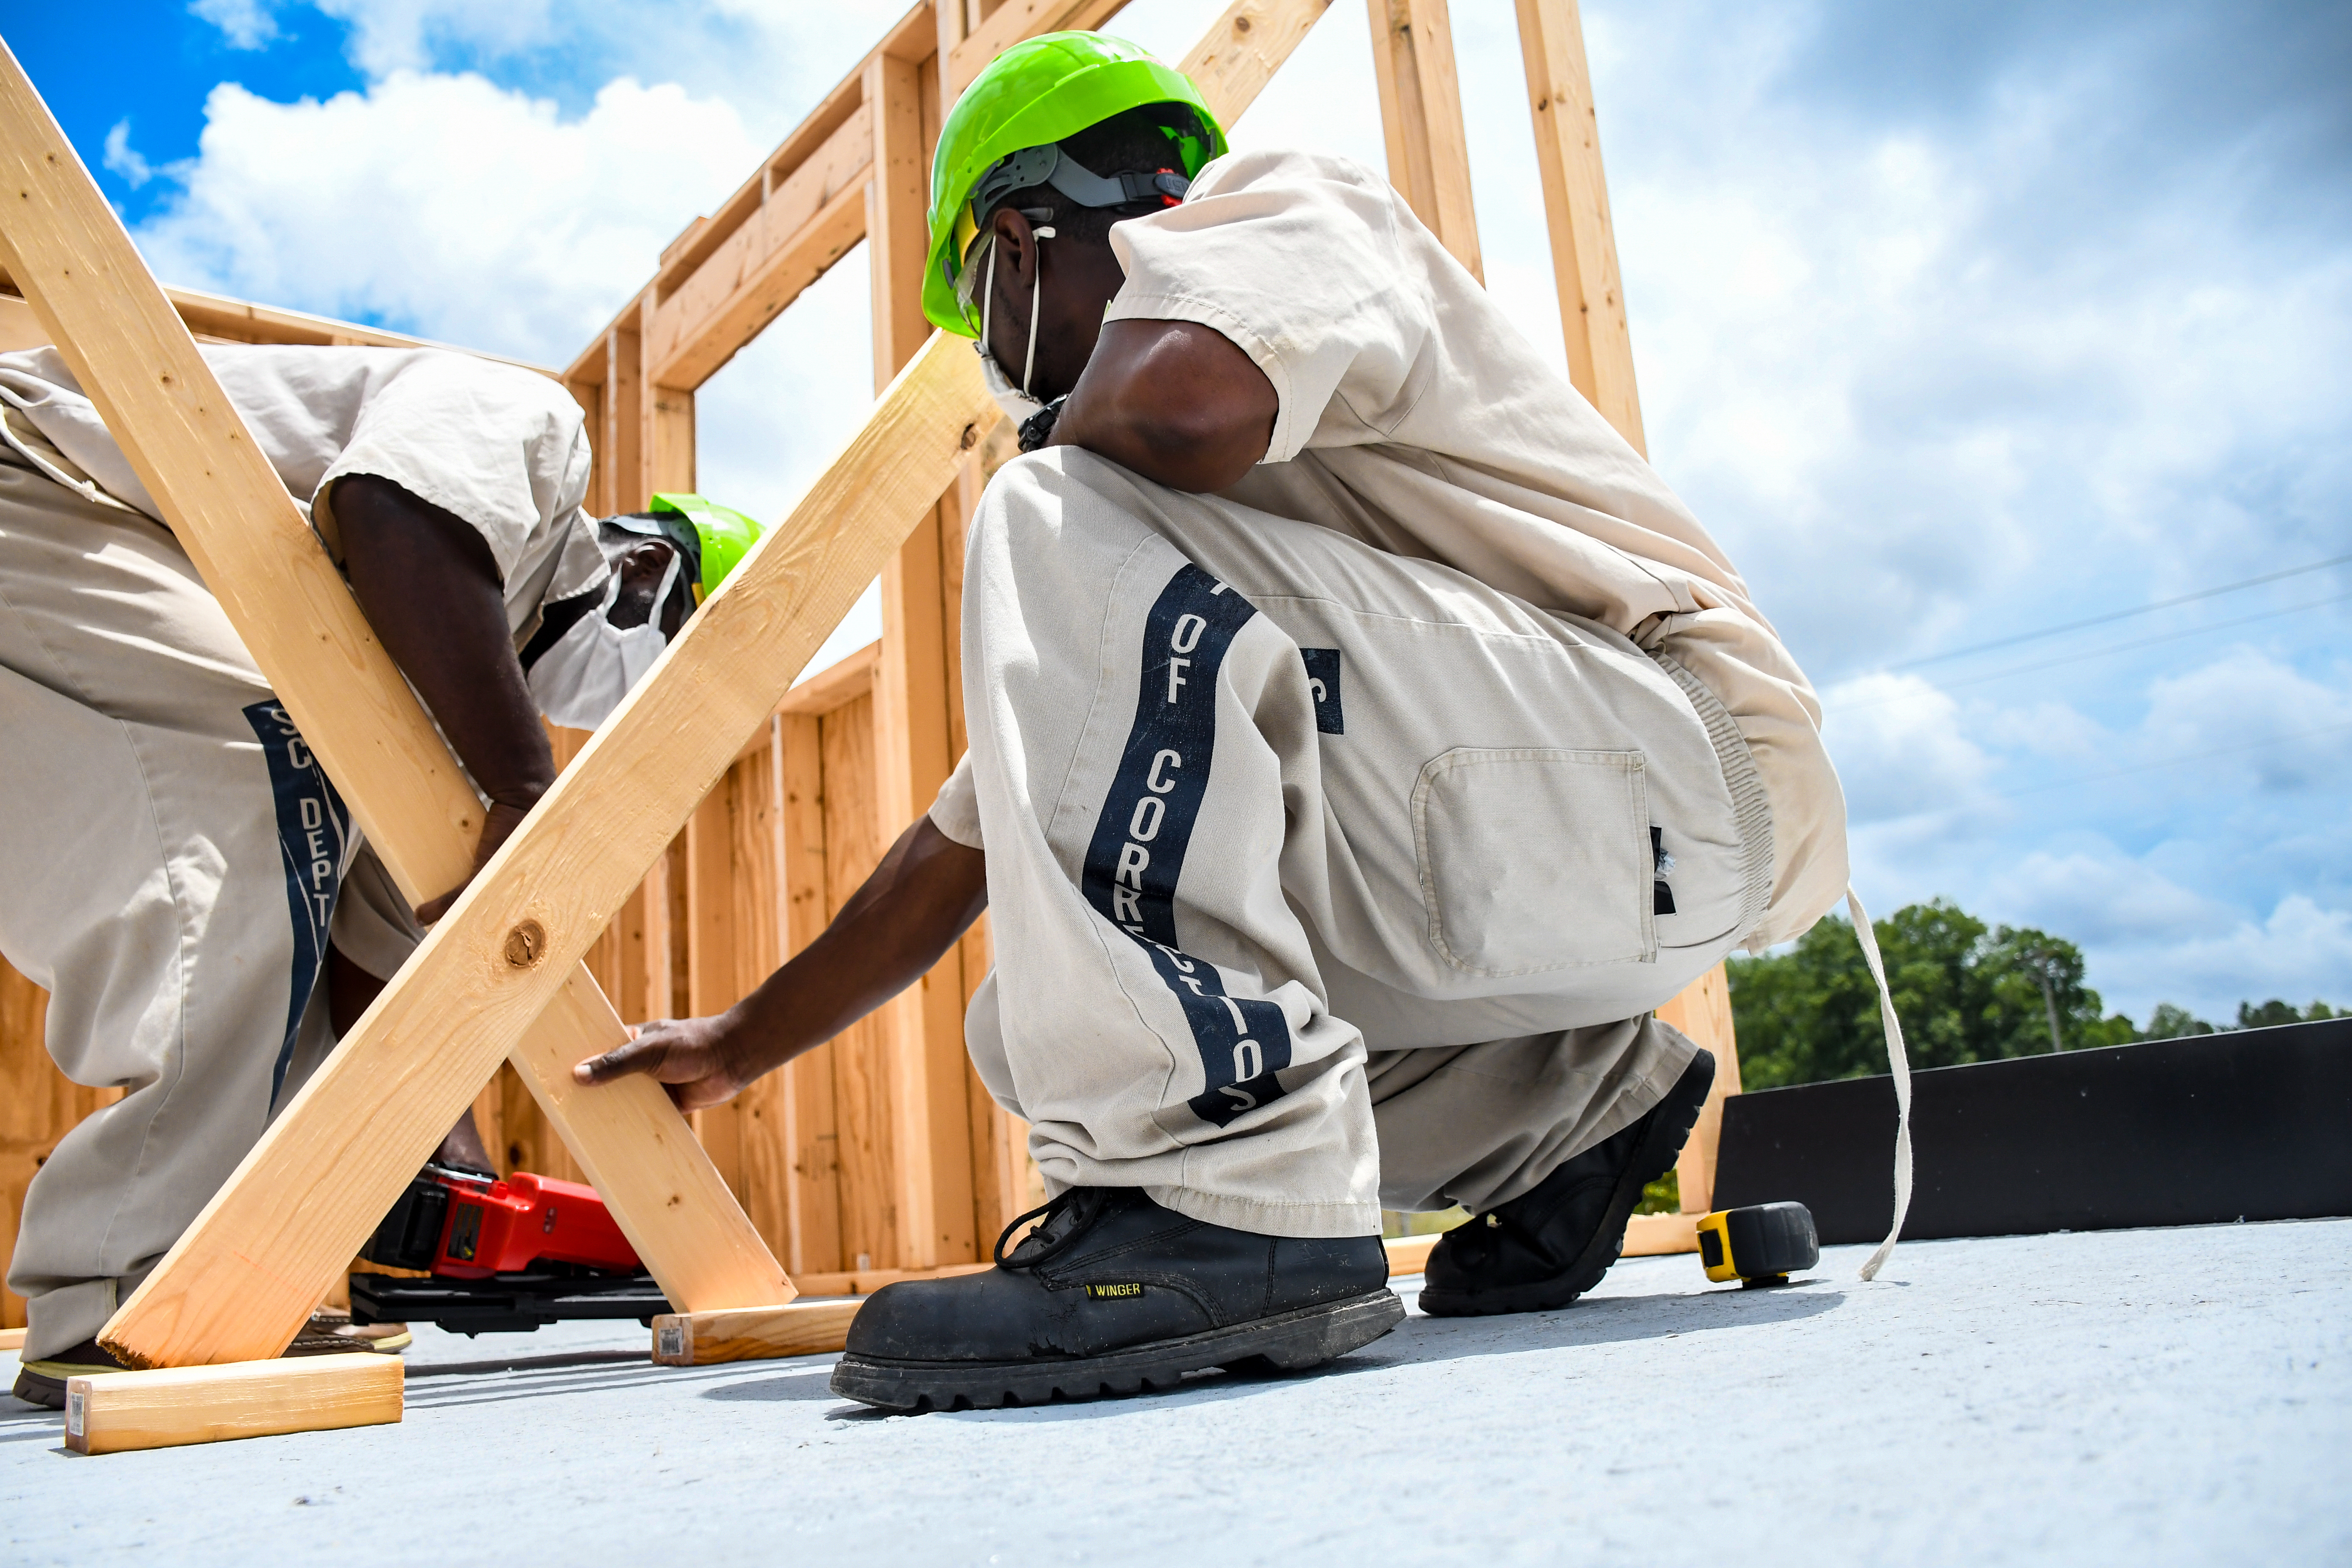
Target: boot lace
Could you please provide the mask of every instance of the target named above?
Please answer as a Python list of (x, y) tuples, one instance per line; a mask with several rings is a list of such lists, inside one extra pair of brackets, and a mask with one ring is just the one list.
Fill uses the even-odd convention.
[[(1058, 1251), (1087, 1226), (1102, 1206), (1104, 1194), (1102, 1190), (1073, 1186), (1043, 1205), (1014, 1217), (1000, 1234), (992, 1252), (993, 1263), (1002, 1268), (1033, 1268)], [(1031, 1219), (1041, 1219), (1035, 1229), (1023, 1238), (1007, 1257), (1006, 1243)]]

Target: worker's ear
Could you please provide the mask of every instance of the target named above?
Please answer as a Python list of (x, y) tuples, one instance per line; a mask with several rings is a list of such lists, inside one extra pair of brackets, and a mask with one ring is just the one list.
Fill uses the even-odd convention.
[(1019, 210), (1007, 206), (999, 208), (992, 219), (992, 227), (998, 237), (995, 267), (998, 288), (1017, 283), (1024, 300), (1037, 264), (1037, 242), (1031, 221)]

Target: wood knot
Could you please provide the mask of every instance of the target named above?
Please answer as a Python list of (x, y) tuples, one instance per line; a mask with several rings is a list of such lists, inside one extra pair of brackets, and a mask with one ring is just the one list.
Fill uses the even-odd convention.
[(1238, 34), (1245, 34), (1252, 29), (1252, 22), (1248, 16), (1244, 16), (1234, 18), (1234, 30)]
[(536, 965), (546, 953), (547, 937), (543, 926), (535, 920), (526, 920), (509, 931), (504, 942), (503, 954), (508, 964), (514, 969), (526, 970)]
[(968, 423), (962, 429), (960, 438), (960, 448), (968, 451), (972, 448), (978, 439), (978, 430), (976, 423)]

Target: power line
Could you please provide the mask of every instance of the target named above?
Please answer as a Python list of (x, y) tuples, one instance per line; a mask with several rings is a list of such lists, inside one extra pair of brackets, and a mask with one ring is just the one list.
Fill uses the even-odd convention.
[(1885, 666), (1887, 673), (1966, 657), (2137, 616), (2351, 563), (2352, 554), (2346, 554), (2301, 566), (2282, 570), (2148, 604)]
[(2253, 742), (2164, 759), (2094, 774), (2044, 784), (2003, 793), (1995, 798), (2008, 799), (2052, 789), (2073, 787), (2117, 777), (2259, 750), (2279, 744), (2352, 730), (2352, 721)]
[[(2352, 593), (2302, 604), (2285, 606), (2220, 622), (2090, 649), (1939, 684), (1937, 689), (1955, 689), (2187, 638), (2204, 636), (2282, 616), (2352, 601)], [(1841, 704), (1829, 711), (1841, 715), (1868, 710), (1907, 700), (1906, 693), (1863, 703)]]

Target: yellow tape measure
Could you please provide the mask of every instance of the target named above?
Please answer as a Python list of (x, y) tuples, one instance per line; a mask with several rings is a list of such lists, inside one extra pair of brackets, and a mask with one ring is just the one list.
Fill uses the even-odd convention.
[(1739, 1279), (1747, 1286), (1783, 1284), (1791, 1272), (1811, 1268), (1819, 1261), (1819, 1245), (1811, 1214), (1802, 1203), (1781, 1202), (1718, 1211), (1706, 1215), (1696, 1224), (1701, 1258), (1708, 1280), (1720, 1282)]

